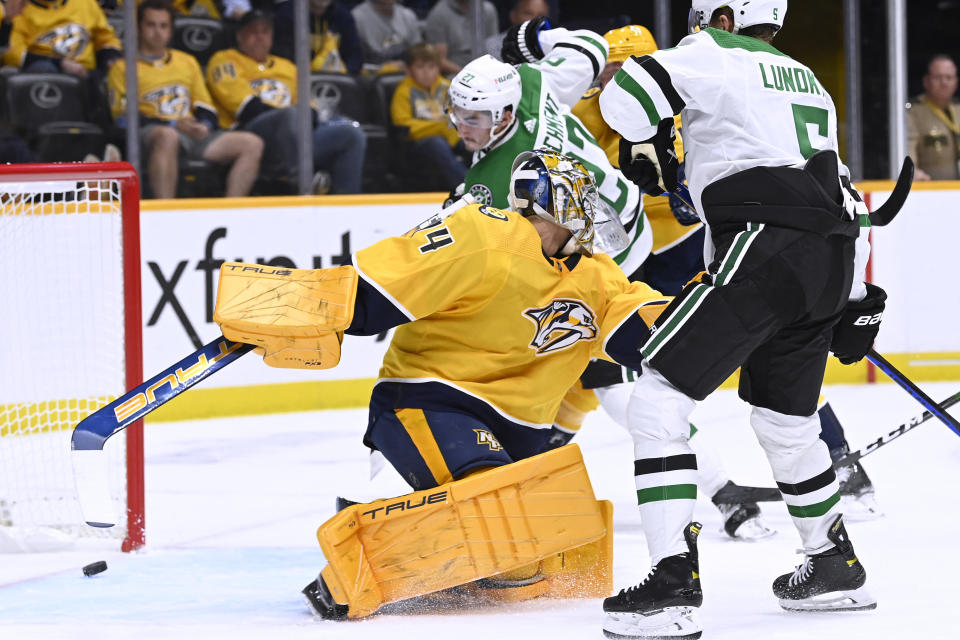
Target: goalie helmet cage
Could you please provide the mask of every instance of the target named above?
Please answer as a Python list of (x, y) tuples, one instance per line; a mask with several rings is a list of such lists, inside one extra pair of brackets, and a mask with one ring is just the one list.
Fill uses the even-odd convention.
[[(70, 458), (70, 437), (75, 423), (142, 382), (142, 338), (140, 276), (139, 181), (134, 168), (126, 162), (0, 165), (0, 297), (4, 305), (0, 326), (4, 346), (0, 351), (0, 539), (4, 531), (43, 535), (68, 542), (76, 538), (122, 538), (121, 549), (129, 552), (144, 545), (143, 423), (136, 423), (108, 442), (111, 486), (118, 509), (126, 508), (126, 526), (98, 530), (85, 524), (77, 501)], [(21, 541), (19, 550), (45, 550), (42, 541), (39, 549)]]

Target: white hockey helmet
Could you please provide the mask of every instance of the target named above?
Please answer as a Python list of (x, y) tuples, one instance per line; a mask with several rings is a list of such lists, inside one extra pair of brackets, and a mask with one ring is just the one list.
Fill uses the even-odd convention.
[(452, 80), (448, 91), (451, 105), (449, 113), (451, 122), (455, 127), (465, 119), (465, 114), (473, 114), (474, 126), (490, 126), (490, 140), (486, 146), (492, 145), (506, 130), (497, 135), (493, 133), (503, 120), (504, 115), (509, 109), (515, 116), (522, 94), (521, 80), (516, 68), (489, 55), (484, 55), (468, 63)]
[(782, 27), (787, 8), (788, 0), (693, 0), (688, 19), (688, 33), (695, 33), (709, 26), (710, 20), (715, 10), (724, 6), (728, 7), (734, 12), (734, 33), (738, 33), (744, 28), (755, 25), (766, 24), (774, 25), (778, 29)]

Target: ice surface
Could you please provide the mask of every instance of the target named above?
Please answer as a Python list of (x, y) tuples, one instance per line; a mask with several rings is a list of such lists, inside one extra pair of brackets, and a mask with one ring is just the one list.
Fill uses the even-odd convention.
[[(310, 617), (298, 591), (314, 577), (324, 561), (314, 536), (318, 524), (332, 514), (335, 495), (369, 497), (405, 491), (389, 474), (381, 474), (371, 488), (366, 450), (359, 444), (367, 412), (350, 410), (148, 425), (146, 431), (147, 549), (133, 555), (93, 548), (67, 552), (0, 556), (0, 638), (232, 638), (341, 638), (370, 639), (427, 637), (487, 640), (494, 638), (602, 639), (600, 600), (549, 600), (461, 609), (439, 604), (424, 612), (393, 611), (356, 622), (320, 622)], [(853, 614), (788, 614), (780, 609), (769, 588), (774, 577), (799, 563), (798, 540), (782, 503), (765, 503), (765, 516), (780, 533), (757, 543), (734, 542), (721, 533), (718, 511), (702, 496), (695, 516), (706, 525), (700, 541), (704, 639), (959, 638), (960, 634), (956, 574), (960, 552), (954, 538), (959, 522), (957, 495), (960, 439), (933, 419), (864, 460), (886, 515), (880, 520), (846, 525), (868, 572), (868, 586), (880, 602), (877, 611)], [(597, 495), (615, 502), (615, 584), (618, 589), (642, 580), (649, 566), (635, 501), (631, 440), (599, 411), (590, 416), (579, 438)], [(742, 484), (773, 486), (767, 465), (748, 425), (748, 408), (731, 392), (720, 392), (703, 403), (693, 416), (700, 432), (723, 456), (732, 479)], [(895, 385), (832, 386), (825, 391), (857, 449), (923, 410)], [(924, 389), (938, 400), (955, 392), (958, 383), (924, 384)], [(110, 569), (89, 579), (81, 574), (82, 565), (106, 559)]]

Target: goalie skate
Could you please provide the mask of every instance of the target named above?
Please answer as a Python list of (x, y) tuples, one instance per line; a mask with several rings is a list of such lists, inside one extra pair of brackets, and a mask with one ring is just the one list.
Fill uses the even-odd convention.
[(780, 606), (786, 610), (800, 612), (849, 611), (876, 609), (876, 601), (865, 589), (866, 572), (856, 556), (845, 530), (841, 516), (837, 516), (828, 532), (828, 539), (837, 546), (824, 552), (806, 557), (803, 563), (791, 573), (779, 576), (773, 583), (773, 592), (778, 597)]

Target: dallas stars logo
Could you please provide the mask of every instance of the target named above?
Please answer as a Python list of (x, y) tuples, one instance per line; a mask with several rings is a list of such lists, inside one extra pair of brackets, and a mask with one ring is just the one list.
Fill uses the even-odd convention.
[(483, 184), (475, 184), (470, 187), (469, 192), (476, 200), (479, 204), (486, 205), (493, 205), (493, 200), (492, 193), (489, 187)]

